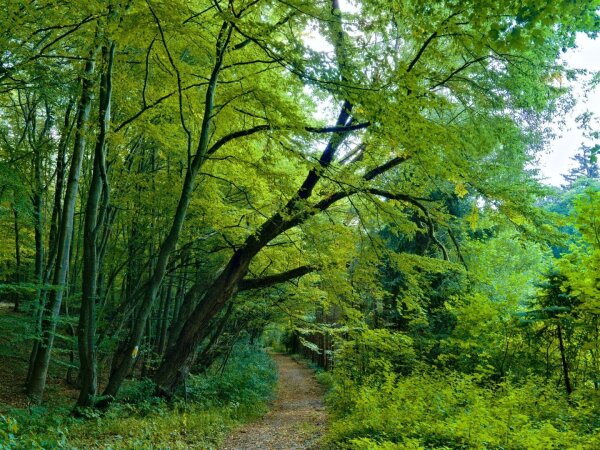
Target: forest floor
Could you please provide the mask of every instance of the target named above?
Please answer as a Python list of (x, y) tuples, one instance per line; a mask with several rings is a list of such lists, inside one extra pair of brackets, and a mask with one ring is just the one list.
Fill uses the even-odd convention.
[[(213, 407), (191, 408), (189, 415), (184, 417), (175, 409), (152, 407), (153, 414), (140, 414), (124, 405), (115, 404), (115, 413), (87, 421), (72, 421), (68, 416), (78, 391), (66, 382), (66, 374), (70, 364), (71, 338), (58, 335), (43, 405), (31, 406), (23, 388), (31, 343), (33, 324), (29, 314), (12, 312), (12, 304), (0, 302), (0, 415), (14, 416), (19, 422), (19, 439), (28, 444), (30, 440), (54, 442), (59, 438), (56, 430), (69, 426), (68, 442), (78, 448), (144, 448), (148, 441), (156, 442), (157, 448), (216, 448), (230, 450), (318, 449), (327, 427), (327, 416), (323, 401), (326, 388), (317, 381), (313, 370), (289, 356), (275, 353), (270, 354), (277, 364), (278, 384), (275, 400), (270, 404), (270, 410), (259, 420), (234, 429), (220, 446), (216, 444), (230, 427), (258, 416), (265, 408), (264, 403), (253, 405), (241, 405), (240, 409)], [(2, 429), (0, 429), (0, 449), (2, 445)], [(252, 412), (244, 412), (250, 406)]]
[(327, 423), (327, 417), (323, 401), (324, 387), (318, 383), (312, 370), (286, 355), (278, 354), (272, 354), (277, 365), (279, 374), (279, 379), (277, 397), (268, 413), (259, 421), (242, 426), (229, 435), (223, 444), (221, 450), (267, 450), (284, 449), (289, 450), (316, 449), (325, 431)]
[[(24, 408), (30, 404), (29, 400), (25, 393), (24, 387), (27, 370), (29, 353), (31, 349), (33, 323), (30, 314), (23, 312), (17, 313), (13, 311), (13, 303), (0, 302), (0, 414), (4, 413), (12, 408)], [(45, 403), (57, 406), (71, 406), (77, 397), (77, 390), (65, 382), (65, 375), (69, 362), (69, 344), (66, 344), (60, 336), (56, 341), (55, 356), (50, 366), (45, 395)]]

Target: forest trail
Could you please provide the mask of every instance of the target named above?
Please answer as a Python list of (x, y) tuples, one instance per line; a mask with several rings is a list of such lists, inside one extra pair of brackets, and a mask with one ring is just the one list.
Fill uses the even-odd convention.
[(267, 450), (315, 449), (318, 442), (325, 432), (327, 417), (323, 402), (324, 388), (316, 381), (313, 371), (297, 362), (287, 355), (273, 354), (279, 373), (279, 380), (277, 397), (270, 410), (260, 421), (244, 425), (232, 433), (225, 441), (220, 450)]

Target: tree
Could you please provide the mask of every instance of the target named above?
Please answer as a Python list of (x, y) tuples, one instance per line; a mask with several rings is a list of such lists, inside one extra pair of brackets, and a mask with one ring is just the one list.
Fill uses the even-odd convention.
[(96, 48), (91, 53), (88, 61), (85, 66), (85, 74), (82, 82), (81, 95), (77, 109), (76, 130), (73, 153), (65, 193), (58, 237), (56, 263), (52, 281), (57, 288), (51, 291), (48, 306), (48, 313), (42, 318), (41, 329), (41, 341), (31, 365), (27, 389), (28, 394), (36, 401), (41, 401), (46, 382), (47, 375), (57, 322), (59, 315), (64, 292), (70, 257), (73, 222), (81, 168), (88, 130), (87, 126), (91, 105), (91, 77), (94, 73)]
[[(600, 175), (597, 154), (600, 149), (600, 145), (596, 144), (592, 146), (582, 143), (577, 154), (570, 158), (578, 165), (569, 170), (568, 174), (563, 176), (567, 182), (568, 186), (572, 186), (575, 181), (582, 177), (590, 179), (599, 179)], [(593, 130), (592, 126), (593, 114), (588, 111), (577, 118), (577, 122), (584, 133), (584, 137), (590, 140), (597, 140), (600, 136), (599, 132)]]
[[(565, 1), (554, 3), (439, 2), (429, 5), (364, 0), (343, 14), (337, 1), (276, 3), (250, 0), (173, 2), (165, 4), (150, 1), (122, 4), (90, 1), (76, 10), (44, 1), (30, 5), (10, 4), (14, 14), (3, 18), (1, 38), (9, 52), (0, 56), (1, 118), (11, 142), (19, 142), (21, 128), (44, 122), (45, 134), (37, 132), (24, 148), (29, 158), (10, 161), (31, 184), (32, 222), (18, 216), (20, 237), (29, 226), (35, 233), (36, 267), (20, 267), (39, 286), (36, 342), (32, 347), (29, 393), (41, 399), (61, 312), (78, 314), (80, 406), (94, 404), (97, 374), (110, 360), (110, 376), (102, 392), (109, 400), (131, 373), (153, 376), (163, 394), (171, 395), (191, 367), (198, 371), (240, 333), (227, 334), (227, 325), (257, 329), (270, 314), (252, 314), (237, 304), (237, 293), (247, 307), (252, 291), (279, 292), (275, 286), (316, 273), (310, 290), (320, 299), (334, 299), (340, 312), (357, 319), (366, 312), (374, 322), (385, 315), (373, 314), (382, 294), (391, 309), (393, 290), (417, 292), (424, 311), (439, 322), (442, 336), (443, 296), (453, 291), (448, 273), (460, 284), (464, 236), (485, 216), (532, 234), (545, 219), (533, 205), (538, 195), (545, 192), (526, 168), (543, 144), (542, 122), (551, 118), (564, 91), (551, 82), (564, 70), (554, 63), (561, 50), (574, 44), (575, 32), (596, 30), (595, 7)], [(381, 287), (383, 259), (387, 257), (390, 292)], [(329, 48), (320, 51), (305, 36), (316, 35)], [(10, 102), (24, 92), (32, 105)], [(367, 306), (353, 287), (369, 293)]]
[[(344, 132), (331, 138), (318, 161), (319, 165), (311, 169), (301, 186), (280, 211), (272, 215), (237, 248), (225, 268), (203, 295), (202, 299), (182, 329), (177, 347), (170, 347), (154, 379), (163, 391), (170, 392), (180, 382), (192, 360), (196, 346), (207, 336), (210, 320), (230, 301), (255, 256), (270, 242), (282, 233), (306, 222), (315, 215), (329, 209), (333, 204), (357, 194), (371, 194), (406, 203), (421, 213), (432, 229), (430, 209), (422, 203), (431, 199), (417, 197), (421, 192), (414, 178), (407, 184), (389, 182), (383, 186), (372, 185), (383, 174), (414, 160), (421, 163), (427, 154), (426, 170), (431, 170), (437, 176), (454, 181), (458, 188), (466, 182), (489, 196), (507, 193), (507, 179), (518, 174), (526, 157), (525, 149), (516, 143), (523, 135), (508, 118), (496, 116), (498, 106), (533, 113), (543, 111), (546, 105), (532, 95), (539, 89), (551, 94), (553, 89), (547, 85), (531, 83), (532, 73), (549, 69), (543, 61), (558, 50), (556, 43), (572, 40), (572, 24), (565, 24), (563, 35), (538, 53), (526, 45), (551, 35), (550, 15), (557, 11), (552, 7), (534, 10), (528, 6), (503, 11), (514, 15), (518, 27), (511, 31), (508, 22), (495, 22), (491, 7), (466, 12), (448, 5), (426, 8), (422, 16), (405, 8), (403, 19), (412, 21), (412, 30), (426, 18), (429, 30), (411, 55), (412, 47), (405, 45), (393, 52), (390, 47), (400, 45), (401, 32), (394, 23), (389, 32), (382, 27), (381, 6), (371, 2), (362, 5), (361, 18), (368, 23), (369, 13), (377, 11), (378, 17), (373, 34), (383, 38), (381, 48), (362, 48), (366, 53), (366, 65), (360, 71), (353, 56), (370, 35), (358, 38), (355, 47), (347, 41), (336, 3), (332, 4), (333, 23), (340, 23), (330, 30), (339, 69), (338, 84), (334, 85), (334, 94), (346, 96), (334, 128), (343, 128)], [(338, 171), (351, 180), (354, 164), (337, 163), (335, 156), (354, 123), (368, 123), (367, 131), (359, 137), (363, 148), (389, 145), (400, 150), (394, 158), (381, 161), (381, 154), (361, 154), (362, 161), (380, 160), (370, 167), (362, 165), (363, 174), (353, 183), (329, 175)], [(493, 158), (509, 151), (517, 160), (514, 169), (493, 175), (487, 172), (484, 164), (476, 168), (486, 174), (484, 182), (468, 166), (472, 158)], [(393, 64), (377, 64), (372, 80), (358, 74), (369, 73), (369, 62), (378, 61), (376, 52), (389, 49)], [(313, 197), (315, 185), (322, 179), (333, 180), (334, 185), (323, 182), (324, 191), (334, 188), (334, 192), (308, 203)], [(528, 72), (525, 95), (514, 90), (521, 77), (514, 70), (518, 66)], [(506, 52), (509, 47), (523, 50), (525, 66)], [(452, 127), (473, 139), (467, 142), (453, 141)], [(516, 204), (503, 195), (499, 206), (508, 212)], [(421, 58), (433, 61), (443, 54), (446, 62), (455, 67), (448, 68), (438, 59), (437, 64), (427, 65)], [(385, 121), (382, 117), (394, 117), (397, 113), (406, 114), (406, 121)], [(444, 123), (443, 141), (436, 139), (436, 127)], [(491, 80), (502, 93), (497, 95), (485, 87)], [(475, 42), (469, 36), (483, 32), (487, 39)], [(396, 87), (392, 92), (380, 88), (389, 85)], [(497, 133), (501, 130), (505, 134), (499, 143)], [(336, 181), (344, 189), (335, 192)], [(465, 44), (469, 50), (468, 56), (462, 53)], [(495, 70), (500, 65), (506, 72)], [(456, 121), (457, 114), (466, 116)], [(475, 103), (465, 108), (470, 100)], [(519, 183), (527, 184), (521, 177)]]

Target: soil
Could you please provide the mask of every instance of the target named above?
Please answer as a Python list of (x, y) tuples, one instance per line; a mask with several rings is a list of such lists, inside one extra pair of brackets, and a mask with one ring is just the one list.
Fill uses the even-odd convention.
[(320, 440), (326, 431), (327, 417), (323, 401), (324, 389), (315, 379), (313, 371), (286, 355), (273, 354), (279, 373), (278, 393), (270, 411), (258, 422), (247, 424), (236, 430), (226, 439), (220, 450), (280, 450), (318, 449)]
[[(24, 408), (33, 406), (25, 393), (24, 387), (32, 341), (30, 337), (32, 326), (31, 313), (21, 312), (13, 312), (13, 303), (0, 302), (0, 414), (5, 414), (13, 408)], [(48, 375), (46, 388), (44, 396), (44, 405), (60, 406), (69, 407), (73, 405), (78, 393), (76, 389), (65, 382), (65, 378), (68, 362), (68, 351), (63, 342), (58, 342), (53, 351), (53, 358)], [(25, 311), (28, 305), (23, 305)]]

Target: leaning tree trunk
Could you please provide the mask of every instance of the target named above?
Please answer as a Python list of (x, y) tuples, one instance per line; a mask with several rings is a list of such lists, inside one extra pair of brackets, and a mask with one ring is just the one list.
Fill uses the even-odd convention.
[[(131, 329), (128, 336), (120, 344), (114, 356), (109, 379), (103, 394), (107, 399), (115, 396), (123, 381), (134, 365), (144, 333), (148, 317), (151, 312), (164, 277), (171, 254), (175, 249), (182, 229), (195, 186), (195, 182), (198, 171), (206, 159), (214, 115), (214, 102), (219, 75), (232, 32), (232, 27), (228, 22), (224, 22), (218, 36), (216, 46), (216, 58), (208, 84), (204, 104), (204, 113), (197, 150), (186, 172), (182, 190), (170, 230), (160, 247), (152, 275), (144, 286), (141, 295), (141, 301), (136, 310)], [(170, 56), (162, 30), (159, 24), (159, 30), (161, 34), (166, 51)], [(173, 65), (178, 77), (178, 85), (181, 90), (179, 73)], [(191, 138), (188, 133), (188, 150), (191, 146)]]
[[(174, 345), (169, 348), (154, 377), (158, 392), (164, 395), (171, 396), (176, 388), (184, 379), (192, 363), (198, 345), (210, 334), (209, 324), (233, 297), (243, 281), (252, 260), (270, 241), (284, 232), (302, 223), (311, 216), (326, 209), (337, 200), (347, 197), (348, 193), (335, 194), (310, 208), (306, 204), (321, 177), (322, 171), (332, 163), (336, 152), (349, 133), (337, 132), (332, 135), (319, 160), (319, 167), (312, 168), (297, 192), (280, 211), (264, 222), (256, 234), (249, 236), (241, 247), (235, 251), (225, 268), (206, 291), (201, 301), (185, 323)], [(329, 22), (334, 37), (333, 42), (341, 80), (346, 82), (347, 59), (340, 11), (338, 0), (331, 0), (332, 18)], [(335, 128), (343, 128), (351, 124), (352, 119), (350, 114), (353, 106), (347, 99), (341, 109)], [(367, 172), (364, 177), (367, 181), (393, 166), (389, 163), (380, 170)]]
[[(210, 333), (209, 323), (223, 309), (236, 293), (245, 277), (252, 259), (272, 240), (284, 232), (302, 223), (307, 219), (345, 196), (333, 197), (322, 205), (309, 209), (307, 202), (320, 179), (320, 169), (313, 168), (308, 173), (304, 181), (296, 193), (281, 210), (265, 221), (256, 233), (248, 237), (243, 245), (233, 254), (224, 270), (206, 290), (202, 298), (183, 326), (174, 344), (168, 348), (164, 358), (154, 377), (158, 392), (162, 395), (170, 397), (185, 378), (193, 361), (197, 347)], [(336, 133), (331, 137), (320, 158), (319, 163), (322, 169), (330, 165), (337, 150), (348, 134)], [(336, 127), (341, 127), (347, 124), (350, 119), (351, 104), (345, 100), (336, 123)], [(197, 283), (190, 291), (200, 292)], [(280, 278), (273, 278), (273, 282), (279, 282)], [(294, 275), (294, 270), (289, 273)]]
[(210, 330), (207, 325), (235, 294), (241, 281), (248, 272), (249, 264), (260, 248), (256, 245), (252, 246), (248, 245), (238, 250), (230, 260), (226, 267), (207, 290), (202, 300), (185, 323), (174, 345), (168, 349), (162, 363), (154, 376), (154, 380), (161, 394), (171, 396), (174, 391), (183, 381), (186, 376), (199, 343), (209, 334)]
[(92, 77), (94, 72), (96, 48), (86, 63), (82, 85), (82, 90), (77, 113), (77, 129), (69, 175), (66, 188), (63, 212), (57, 244), (57, 256), (53, 279), (54, 288), (50, 294), (48, 309), (44, 313), (41, 326), (41, 335), (37, 351), (30, 370), (30, 376), (27, 387), (27, 393), (34, 402), (40, 402), (45, 388), (52, 347), (63, 296), (68, 268), (75, 208), (81, 168), (88, 129), (87, 124), (90, 112), (93, 81)]

